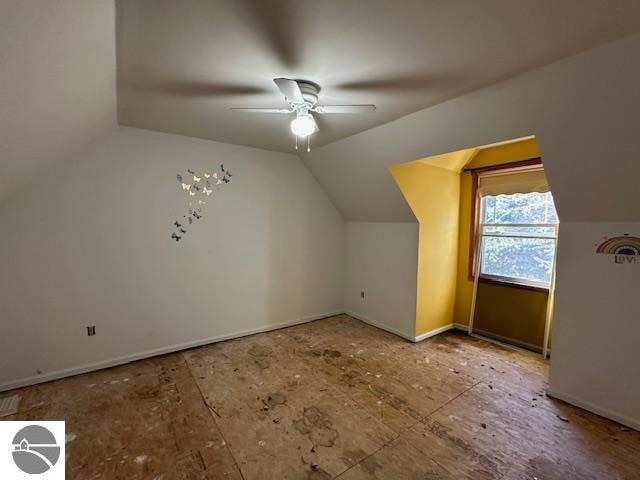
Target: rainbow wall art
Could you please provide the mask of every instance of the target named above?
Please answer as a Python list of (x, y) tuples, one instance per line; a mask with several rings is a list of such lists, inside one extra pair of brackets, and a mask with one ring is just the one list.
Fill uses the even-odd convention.
[(640, 237), (631, 236), (628, 234), (623, 234), (625, 235), (607, 238), (597, 246), (596, 253), (603, 254), (614, 255), (615, 263), (633, 263), (640, 264)]

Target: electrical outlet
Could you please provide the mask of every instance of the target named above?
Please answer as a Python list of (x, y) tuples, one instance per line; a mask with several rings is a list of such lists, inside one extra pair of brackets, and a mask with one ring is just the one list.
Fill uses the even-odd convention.
[(365, 293), (366, 292), (362, 291), (360, 293), (361, 298), (364, 299), (365, 297)]
[(96, 334), (95, 326), (87, 326), (87, 334), (88, 336), (92, 336)]

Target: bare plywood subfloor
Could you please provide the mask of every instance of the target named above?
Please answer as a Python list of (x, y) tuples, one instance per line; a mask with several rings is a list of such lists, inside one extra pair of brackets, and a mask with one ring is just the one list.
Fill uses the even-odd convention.
[(172, 354), (15, 391), (23, 397), (18, 414), (6, 419), (67, 420), (67, 479), (164, 479), (342, 479), (538, 479), (543, 480), (640, 479), (640, 433), (545, 396), (548, 366), (544, 360), (450, 331), (415, 345), (343, 315), (307, 324)]

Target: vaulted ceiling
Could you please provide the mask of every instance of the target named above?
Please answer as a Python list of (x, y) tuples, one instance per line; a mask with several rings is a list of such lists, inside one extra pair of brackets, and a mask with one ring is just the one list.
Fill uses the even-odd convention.
[[(0, 202), (27, 185), (30, 180), (81, 148), (104, 131), (120, 124), (275, 150), (292, 151), (293, 141), (286, 117), (233, 113), (228, 107), (282, 106), (284, 101), (271, 80), (278, 76), (310, 79), (322, 85), (320, 100), (325, 103), (376, 103), (378, 110), (363, 116), (326, 116), (319, 120), (321, 131), (313, 137), (314, 151), (306, 162), (346, 218), (396, 221), (413, 219), (386, 170), (389, 163), (534, 133), (523, 128), (513, 128), (513, 135), (482, 135), (470, 142), (438, 143), (443, 136), (443, 118), (435, 113), (405, 117), (401, 123), (387, 122), (508, 77), (640, 30), (640, 3), (636, 0), (460, 0), (452, 3), (433, 0), (325, 0), (320, 2), (283, 0), (116, 0), (20, 1), (0, 0)], [(415, 122), (428, 122), (411, 134), (422, 139), (419, 147), (397, 131), (396, 124), (407, 130)], [(491, 131), (487, 126), (466, 131)], [(386, 123), (390, 128), (367, 130)], [(392, 134), (393, 142), (378, 137)], [(467, 117), (458, 114), (454, 124)]]
[(635, 34), (428, 108), (314, 150), (302, 158), (346, 220), (378, 222), (413, 222), (415, 218), (389, 172), (389, 165), (434, 155), (534, 135), (537, 142), (561, 222), (640, 222), (640, 211), (637, 207), (637, 180), (640, 176), (638, 121), (640, 98), (638, 83), (640, 76), (640, 34)]
[(48, 167), (66, 158), (105, 130), (116, 126), (114, 15), (113, 1), (66, 0), (58, 2), (47, 0), (0, 0), (0, 202), (22, 188), (27, 188), (29, 180), (37, 175), (46, 173)]
[(292, 152), (294, 143), (287, 116), (230, 112), (229, 107), (285, 107), (284, 100), (271, 80), (281, 76), (314, 81), (322, 87), (320, 102), (333, 104), (374, 103), (379, 108), (373, 113), (362, 115), (325, 116), (319, 120), (320, 132), (312, 137), (313, 147), (324, 145), (505, 78), (626, 35), (640, 27), (640, 3), (636, 0), (461, 0), (446, 2), (438, 0), (334, 0), (312, 1), (288, 0), (117, 0), (118, 87), (119, 122), (125, 125), (280, 151)]

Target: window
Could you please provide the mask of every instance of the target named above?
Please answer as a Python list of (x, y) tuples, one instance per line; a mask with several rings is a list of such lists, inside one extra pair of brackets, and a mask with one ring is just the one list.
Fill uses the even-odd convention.
[(546, 288), (550, 286), (555, 253), (558, 219), (551, 193), (541, 193), (534, 192), (482, 197), (481, 204), (481, 223), (480, 228), (482, 256), (480, 277), (486, 279), (514, 284)]

